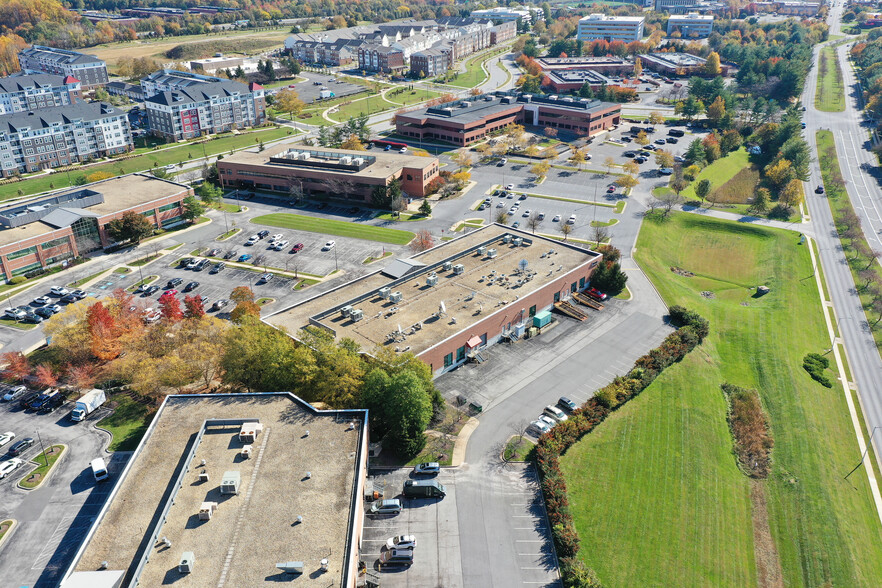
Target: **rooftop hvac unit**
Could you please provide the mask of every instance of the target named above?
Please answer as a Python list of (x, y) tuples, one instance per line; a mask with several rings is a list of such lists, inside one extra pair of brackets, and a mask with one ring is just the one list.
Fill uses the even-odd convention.
[(181, 573), (188, 573), (192, 572), (195, 560), (194, 553), (190, 551), (187, 551), (182, 554), (178, 567), (178, 571)]
[(478, 246), (477, 253), (479, 255), (484, 255), (486, 252), (487, 248), (484, 246), (480, 246), (479, 248)]
[(218, 502), (203, 502), (200, 507), (198, 516), (199, 520), (206, 521), (211, 520), (212, 516), (214, 512), (218, 507)]
[(452, 268), (455, 275), (460, 275), (464, 273), (464, 269), (465, 269), (463, 264), (456, 264)]
[(385, 288), (381, 288), (378, 292), (379, 296), (384, 299), (388, 299), (391, 292), (391, 289), (387, 287), (383, 287)]
[(426, 280), (426, 285), (430, 287), (437, 285), (438, 281), (438, 276), (433, 274), (434, 275), (429, 275)]
[(402, 295), (400, 291), (395, 291), (397, 292), (392, 292), (389, 296), (389, 298), (390, 302), (397, 303), (401, 302), (402, 298)]
[(293, 159), (298, 159), (300, 155), (300, 152), (295, 150), (291, 150), (287, 153), (287, 157)]
[(249, 444), (247, 444), (242, 447), (241, 452), (241, 456), (244, 458), (250, 458), (253, 451), (253, 445)]
[(458, 106), (461, 108), (468, 108), (470, 107), (470, 103), (468, 102), (463, 102)]
[(360, 309), (354, 309), (350, 314), (350, 318), (353, 322), (357, 322), (363, 319), (363, 311)]
[(523, 238), (518, 237), (513, 239), (513, 244), (516, 246), (521, 246), (521, 245), (523, 242)]
[(557, 95), (551, 95), (547, 97), (549, 98), (547, 99), (552, 100), (556, 100), (560, 97)]
[(448, 261), (445, 261), (443, 264), (443, 270), (445, 271), (449, 271), (451, 270), (453, 265), (452, 262)]
[(277, 568), (286, 573), (297, 574), (302, 574), (304, 570), (304, 563), (297, 561), (278, 563), (276, 565)]
[(350, 165), (352, 162), (352, 157), (347, 155), (340, 158), (341, 163), (345, 165)]
[(491, 95), (486, 95), (484, 98), (485, 101), (490, 102), (488, 101), (493, 101), (494, 97)]
[(222, 495), (237, 494), (239, 493), (239, 488), (241, 480), (240, 471), (228, 471), (223, 474), (223, 476), (220, 488), (220, 492)]
[(572, 102), (574, 101), (572, 97), (566, 96), (568, 97), (564, 97), (563, 100), (565, 102)]
[(341, 308), (341, 315), (344, 317), (349, 317), (350, 314), (353, 309), (354, 308), (350, 305), (346, 305)]
[(205, 471), (201, 471), (203, 472), (200, 472), (198, 477), (200, 483), (204, 483), (209, 481), (209, 474)]
[(239, 441), (243, 443), (253, 443), (256, 439), (260, 432), (262, 432), (263, 424), (252, 422), (243, 423), (238, 434)]
[(364, 158), (360, 157), (357, 157), (353, 158), (352, 163), (357, 166), (361, 166), (364, 162)]
[(497, 257), (498, 254), (497, 249), (493, 248), (494, 249), (489, 249), (487, 253), (487, 256), (492, 259)]
[(507, 244), (511, 242), (512, 236), (513, 235), (507, 234), (502, 237), (503, 243)]

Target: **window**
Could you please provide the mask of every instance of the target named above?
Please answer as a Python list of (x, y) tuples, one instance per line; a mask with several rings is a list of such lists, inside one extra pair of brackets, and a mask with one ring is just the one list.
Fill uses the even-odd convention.
[(463, 361), (465, 358), (465, 346), (461, 346), (463, 347), (458, 348), (456, 352), (457, 361)]
[(531, 317), (535, 316), (536, 312), (536, 305), (534, 305), (530, 307), (529, 312), (529, 316)]
[(64, 237), (56, 239), (47, 242), (42, 245), (42, 249), (45, 251), (52, 248), (60, 246), (69, 244), (69, 237)]
[(560, 292), (555, 292), (554, 297), (554, 302), (556, 303), (560, 301)]
[(444, 356), (444, 366), (445, 368), (450, 367), (453, 363), (453, 353), (450, 353)]
[(36, 253), (37, 249), (36, 246), (26, 248), (10, 253), (7, 257), (8, 260), (12, 260), (16, 259), (32, 254)]
[(585, 283), (585, 279), (583, 276), (579, 281), (579, 289), (585, 288), (584, 287)]
[(574, 281), (571, 285), (571, 292), (576, 292), (577, 288), (577, 283), (575, 282)]
[(176, 208), (180, 207), (181, 203), (182, 202), (174, 202), (176, 203), (172, 203), (159, 207), (158, 211), (160, 212), (164, 212), (170, 210), (176, 209)]

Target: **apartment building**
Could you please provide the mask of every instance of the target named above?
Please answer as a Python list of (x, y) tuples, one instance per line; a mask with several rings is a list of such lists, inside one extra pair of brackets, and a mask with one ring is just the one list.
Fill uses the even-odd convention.
[(126, 113), (106, 103), (93, 102), (89, 103), (80, 102), (66, 106), (58, 106), (0, 116), (0, 176), (8, 177), (17, 173), (33, 172), (53, 168), (104, 156), (126, 152), (132, 149), (132, 139)]
[(358, 68), (363, 71), (373, 71), (387, 73), (399, 72), (405, 68), (405, 63), (404, 54), (402, 50), (377, 44), (365, 44), (358, 48)]
[(713, 26), (714, 17), (712, 14), (704, 15), (692, 12), (681, 16), (670, 15), (667, 26), (667, 33), (669, 36), (678, 31), (683, 38), (706, 38), (711, 34)]
[(453, 65), (453, 48), (443, 43), (436, 46), (413, 54), (410, 60), (410, 72), (412, 76), (417, 78), (437, 76), (446, 72)]
[(591, 41), (598, 40), (631, 42), (640, 40), (643, 36), (645, 17), (627, 16), (610, 16), (599, 13), (595, 13), (579, 19), (577, 31), (577, 39), (583, 41)]
[(81, 82), (83, 91), (108, 83), (108, 77), (106, 63), (95, 56), (64, 49), (34, 45), (31, 47), (20, 51), (18, 55), (19, 64), (23, 72), (27, 73), (36, 72), (65, 76), (71, 76)]
[(204, 84), (208, 84), (218, 82), (231, 81), (229, 79), (210, 76), (193, 72), (189, 72), (167, 69), (162, 69), (148, 75), (140, 80), (141, 87), (144, 98), (149, 98), (162, 92), (184, 89), (189, 89)]
[(265, 122), (265, 91), (259, 84), (253, 83), (248, 85), (228, 80), (213, 82), (204, 82), (161, 92), (145, 99), (149, 129), (152, 134), (173, 141), (260, 125)]
[(43, 73), (29, 74), (18, 73), (5, 78), (0, 78), (0, 115), (29, 111), (42, 108), (72, 105), (82, 100), (81, 90), (82, 86), (81, 82), (72, 76), (63, 76)]

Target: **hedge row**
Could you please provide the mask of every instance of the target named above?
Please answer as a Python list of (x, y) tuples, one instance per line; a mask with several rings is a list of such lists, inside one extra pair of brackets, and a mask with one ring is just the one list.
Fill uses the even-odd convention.
[(561, 565), (564, 586), (584, 588), (601, 586), (594, 574), (577, 559), (579, 539), (569, 507), (566, 485), (559, 458), (567, 449), (592, 430), (617, 408), (644, 390), (667, 367), (679, 361), (704, 340), (710, 330), (708, 321), (696, 313), (679, 306), (669, 307), (670, 322), (679, 329), (667, 337), (659, 346), (638, 359), (627, 375), (614, 378), (613, 382), (598, 391), (565, 421), (558, 424), (539, 438), (536, 450), (536, 459), (553, 539)]

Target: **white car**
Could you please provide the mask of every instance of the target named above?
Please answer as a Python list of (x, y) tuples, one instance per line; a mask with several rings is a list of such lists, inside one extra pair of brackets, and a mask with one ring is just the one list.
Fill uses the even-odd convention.
[(283, 238), (283, 234), (275, 234), (270, 236), (268, 243), (270, 244), (274, 244), (275, 243), (279, 240)]
[(556, 407), (551, 405), (549, 405), (544, 408), (543, 415), (551, 418), (558, 422), (562, 422), (568, 420), (568, 417), (563, 411)]
[(69, 294), (69, 290), (67, 288), (63, 287), (51, 287), (50, 290), (50, 294), (56, 296), (64, 296), (68, 294)]
[(547, 424), (549, 428), (553, 427), (558, 423), (555, 420), (543, 414), (539, 416), (538, 421)]
[(408, 150), (407, 147), (402, 147), (399, 149), (399, 153), (404, 154), (405, 152), (406, 154)]
[(260, 239), (258, 235), (252, 235), (247, 241), (244, 245), (253, 245), (259, 241)]
[(4, 479), (11, 473), (23, 465), (23, 460), (18, 458), (13, 458), (9, 460), (0, 464), (0, 479)]
[(576, 220), (576, 215), (571, 215), (566, 223), (571, 225), (575, 224)]
[(531, 422), (526, 431), (526, 432), (534, 435), (538, 437), (547, 432), (552, 428), (545, 422), (538, 420), (535, 421)]
[(555, 215), (552, 222), (557, 222), (561, 221), (561, 215)]
[(48, 304), (52, 301), (51, 300), (48, 296), (41, 296), (36, 298), (31, 302), (36, 305), (43, 306)]
[(9, 431), (0, 435), (0, 447), (4, 446), (13, 440), (17, 435), (13, 432)]
[(425, 463), (421, 463), (414, 467), (413, 474), (436, 474), (440, 472), (440, 464), (437, 462), (427, 462)]
[(330, 240), (322, 247), (322, 251), (328, 251), (334, 248), (336, 244), (334, 240)]
[(387, 539), (386, 546), (388, 550), (396, 549), (415, 549), (417, 542), (414, 535), (400, 535)]
[(273, 274), (269, 273), (265, 273), (260, 276), (258, 283), (265, 283), (269, 281), (273, 278)]
[(504, 189), (507, 191), (510, 191), (514, 189), (514, 184), (507, 184)]
[(187, 264), (186, 269), (192, 270), (196, 268), (202, 260), (198, 258), (194, 258)]
[(522, 217), (524, 217), (525, 218), (530, 216), (531, 212), (529, 209), (527, 209), (522, 213)]
[(283, 239), (278, 241), (274, 244), (274, 249), (277, 251), (282, 251), (289, 244), (288, 240)]
[(496, 208), (503, 208), (505, 205), (505, 203), (500, 201), (496, 206)]

